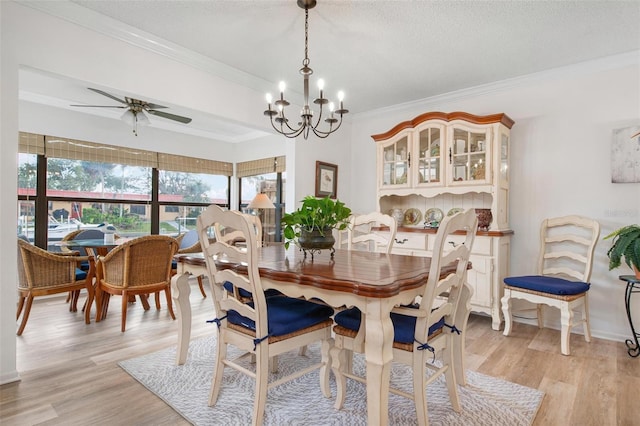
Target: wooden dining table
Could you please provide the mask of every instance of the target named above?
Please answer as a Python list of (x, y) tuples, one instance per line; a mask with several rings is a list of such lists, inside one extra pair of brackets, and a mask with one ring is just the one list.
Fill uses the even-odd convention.
[[(388, 421), (388, 400), (394, 330), (390, 315), (393, 306), (411, 303), (421, 294), (429, 273), (430, 258), (337, 249), (332, 259), (328, 250), (323, 251), (312, 259), (293, 246), (287, 249), (279, 245), (259, 248), (259, 271), (264, 289), (275, 289), (291, 297), (317, 298), (334, 307), (355, 306), (365, 313), (367, 335), (365, 345), (368, 425), (386, 425)], [(178, 274), (172, 278), (172, 293), (179, 315), (179, 327), (177, 363), (182, 365), (186, 362), (191, 330), (191, 307), (189, 299), (190, 290), (188, 275), (208, 274), (203, 254), (176, 255)], [(217, 263), (217, 268), (230, 268), (240, 273), (246, 273), (246, 265), (229, 263)]]

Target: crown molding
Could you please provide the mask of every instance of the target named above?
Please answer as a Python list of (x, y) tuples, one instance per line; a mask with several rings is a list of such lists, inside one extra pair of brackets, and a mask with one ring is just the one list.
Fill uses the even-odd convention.
[(640, 50), (628, 52), (596, 59), (517, 77), (463, 89), (430, 97), (365, 112), (354, 114), (353, 118), (366, 119), (417, 107), (429, 109), (438, 109), (444, 103), (465, 99), (526, 86), (541, 82), (557, 80), (604, 71), (631, 65), (640, 65)]
[(67, 1), (31, 1), (19, 3), (37, 10), (110, 37), (166, 57), (192, 67), (206, 72), (231, 82), (262, 92), (268, 91), (274, 84), (256, 76), (237, 69), (171, 42), (71, 2)]

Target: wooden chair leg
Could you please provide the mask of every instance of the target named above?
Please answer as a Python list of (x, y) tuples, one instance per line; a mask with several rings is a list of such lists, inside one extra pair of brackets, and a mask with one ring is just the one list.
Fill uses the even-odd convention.
[(141, 302), (145, 311), (147, 311), (151, 308), (150, 307), (147, 294), (143, 294), (139, 295)]
[(583, 326), (584, 330), (584, 335), (586, 343), (587, 342), (591, 342), (590, 324), (589, 317), (589, 312), (588, 295), (584, 295), (584, 300), (582, 312), (584, 324)]
[(201, 275), (197, 277), (199, 288), (203, 297), (204, 298), (208, 297), (207, 296), (203, 286), (203, 279), (202, 275)]
[(155, 292), (154, 296), (155, 298), (155, 305), (157, 310), (159, 310), (161, 309), (160, 298), (160, 292)]
[(122, 304), (121, 325), (121, 332), (125, 332), (128, 303), (128, 299), (126, 291), (123, 291), (122, 298)]
[(77, 312), (77, 303), (79, 298), (80, 292), (79, 290), (75, 290), (71, 292), (70, 291), (69, 311), (72, 312)]
[(573, 323), (573, 313), (568, 304), (563, 304), (560, 310), (561, 310), (561, 353), (564, 355), (570, 355), (570, 350), (569, 346), (570, 342), (571, 327)]
[(165, 292), (167, 303), (168, 308), (170, 315), (174, 321), (176, 317), (174, 313), (172, 304), (171, 291), (170, 286), (168, 286), (165, 290)]
[[(221, 386), (222, 382), (225, 365), (223, 361), (226, 359), (227, 353), (227, 346), (226, 342), (221, 341), (221, 333), (217, 332), (216, 358), (209, 397), (208, 405), (213, 406), (216, 404)], [(256, 383), (256, 390), (257, 388), (257, 381)]]
[(16, 320), (18, 320), (22, 311), (24, 306), (25, 298), (24, 296), (20, 296), (18, 301), (17, 308)]
[(512, 325), (511, 306), (511, 293), (509, 289), (505, 289), (505, 293), (501, 301), (502, 308), (505, 324), (503, 332), (503, 336), (509, 336), (511, 332)]
[(25, 310), (24, 311), (21, 323), (17, 332), (17, 336), (21, 336), (28, 320), (34, 297), (30, 294), (27, 297)]

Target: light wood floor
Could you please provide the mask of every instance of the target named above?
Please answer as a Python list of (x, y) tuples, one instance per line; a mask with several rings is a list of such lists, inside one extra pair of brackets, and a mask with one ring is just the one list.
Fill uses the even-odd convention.
[[(108, 318), (100, 323), (84, 324), (82, 312), (69, 313), (63, 296), (35, 301), (24, 335), (17, 339), (18, 369), (23, 380), (0, 387), (0, 421), (1, 425), (185, 425), (189, 423), (116, 365), (118, 361), (176, 345), (177, 322), (170, 319), (166, 309), (144, 311), (139, 303), (129, 306), (126, 333), (120, 333), (119, 297), (113, 297)], [(467, 368), (541, 390), (547, 393), (533, 425), (640, 425), (640, 404), (636, 393), (640, 388), (640, 358), (629, 358), (623, 343), (594, 339), (588, 345), (581, 335), (572, 335), (571, 342), (572, 355), (568, 357), (560, 355), (560, 339), (558, 331), (516, 324), (512, 336), (507, 337), (491, 329), (489, 318), (472, 315), (468, 329), (467, 352)], [(203, 299), (195, 285), (190, 296), (194, 315), (193, 337), (208, 335), (216, 327), (204, 321), (213, 317), (211, 298)]]

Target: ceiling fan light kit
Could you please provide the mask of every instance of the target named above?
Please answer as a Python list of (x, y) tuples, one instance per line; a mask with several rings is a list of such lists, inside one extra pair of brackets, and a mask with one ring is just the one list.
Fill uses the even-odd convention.
[(151, 122), (145, 113), (186, 124), (190, 123), (193, 119), (157, 110), (166, 108), (168, 107), (132, 98), (127, 97), (123, 100), (113, 95), (98, 89), (92, 88), (87, 89), (110, 98), (122, 104), (123, 105), (70, 105), (76, 107), (118, 108), (127, 109), (121, 117), (121, 119), (132, 127), (134, 135), (138, 135), (137, 129), (138, 125), (143, 126), (147, 125)]
[[(268, 107), (263, 114), (269, 117), (273, 128), (279, 133), (289, 138), (295, 138), (302, 135), (306, 141), (311, 131), (319, 138), (325, 138), (340, 128), (344, 114), (349, 112), (343, 105), (344, 95), (342, 91), (338, 92), (339, 109), (335, 109), (334, 103), (323, 97), (324, 83), (322, 79), (318, 79), (319, 97), (312, 102), (320, 107), (315, 124), (313, 118), (314, 113), (309, 104), (309, 76), (314, 72), (309, 66), (310, 61), (308, 55), (308, 10), (316, 7), (316, 0), (297, 0), (297, 5), (305, 10), (305, 54), (300, 71), (303, 77), (304, 105), (300, 114), (301, 120), (295, 128), (290, 126), (285, 113), (285, 107), (291, 104), (284, 98), (285, 82), (280, 82), (280, 98), (274, 102), (270, 93), (266, 95)], [(323, 106), (328, 105), (329, 112), (328, 117), (323, 120), (328, 124), (328, 130), (321, 130), (323, 111)], [(272, 101), (275, 107), (272, 108)]]

